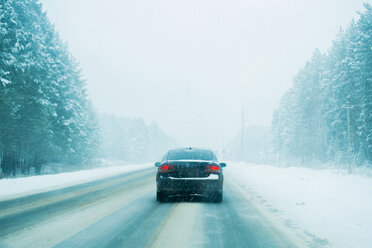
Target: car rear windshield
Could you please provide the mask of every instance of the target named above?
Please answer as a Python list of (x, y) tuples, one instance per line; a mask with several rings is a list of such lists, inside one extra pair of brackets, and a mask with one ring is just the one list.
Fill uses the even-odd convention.
[(205, 150), (173, 150), (169, 151), (167, 156), (167, 160), (205, 160), (209, 161), (213, 160), (213, 154), (211, 151)]

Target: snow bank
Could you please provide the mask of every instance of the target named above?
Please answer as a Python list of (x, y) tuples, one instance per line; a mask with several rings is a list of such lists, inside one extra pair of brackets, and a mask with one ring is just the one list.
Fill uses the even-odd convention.
[(316, 247), (322, 246), (329, 247), (371, 247), (372, 241), (372, 177), (357, 175), (345, 175), (329, 170), (314, 170), (306, 168), (280, 168), (272, 166), (263, 166), (239, 163), (232, 163), (224, 170), (226, 181), (231, 178), (247, 192), (247, 196), (257, 200), (262, 205), (268, 209), (288, 227), (300, 233)]
[(33, 176), (25, 178), (5, 179), (0, 180), (0, 200), (15, 198), (25, 195), (44, 192), (65, 187), (83, 183), (116, 175), (142, 169), (153, 167), (153, 164), (142, 164), (140, 165), (133, 165), (113, 166), (72, 172), (49, 175)]

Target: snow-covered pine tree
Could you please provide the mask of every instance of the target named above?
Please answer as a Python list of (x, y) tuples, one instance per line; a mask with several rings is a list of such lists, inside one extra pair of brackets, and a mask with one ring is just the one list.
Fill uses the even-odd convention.
[(362, 160), (365, 159), (372, 162), (372, 6), (366, 2), (364, 5), (366, 9), (365, 13), (360, 13), (360, 19), (357, 24), (357, 30), (358, 34), (356, 37), (354, 45), (356, 64), (359, 72), (358, 83), (360, 101), (359, 112), (359, 117), (357, 121), (358, 125), (358, 134), (360, 141), (360, 155), (362, 156)]
[(347, 29), (339, 33), (327, 55), (321, 55), (319, 51), (315, 51), (312, 59), (306, 65), (294, 78), (294, 85), (282, 98), (279, 109), (273, 114), (272, 133), (274, 141), (274, 147), (279, 154), (285, 156), (285, 160), (293, 160), (293, 158), (302, 163), (306, 161), (320, 161), (324, 162), (328, 160), (338, 163), (372, 164), (372, 156), (372, 8), (369, 4), (365, 4), (366, 11), (360, 14), (360, 19), (356, 22), (352, 21)]
[(91, 156), (96, 145), (95, 125), (94, 111), (87, 99), (85, 83), (82, 79), (78, 64), (74, 61), (67, 48), (61, 41), (42, 9), (41, 4), (36, 0), (15, 1), (3, 0), (0, 5), (0, 80), (0, 113), (0, 132), (1, 164), (2, 170), (5, 175), (15, 174), (19, 167), (24, 174), (28, 172), (30, 167), (35, 167), (36, 171), (40, 171), (41, 164), (51, 162), (58, 162), (81, 163)]

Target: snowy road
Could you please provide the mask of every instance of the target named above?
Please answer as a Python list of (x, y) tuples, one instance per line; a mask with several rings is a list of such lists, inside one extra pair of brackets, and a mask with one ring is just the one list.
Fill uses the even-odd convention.
[(219, 204), (206, 202), (201, 199), (176, 199), (166, 203), (158, 203), (155, 199), (155, 168), (149, 168), (66, 188), (16, 199), (0, 202), (0, 247), (287, 247), (302, 247), (301, 242), (288, 233), (250, 202), (249, 198), (234, 184), (231, 178), (225, 178), (224, 201)]

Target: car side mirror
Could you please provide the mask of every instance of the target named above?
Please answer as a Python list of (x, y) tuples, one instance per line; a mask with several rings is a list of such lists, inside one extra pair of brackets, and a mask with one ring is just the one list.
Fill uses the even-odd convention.
[(226, 163), (220, 163), (221, 168), (222, 167), (226, 167)]
[(155, 167), (160, 167), (161, 163), (162, 162), (155, 162)]

